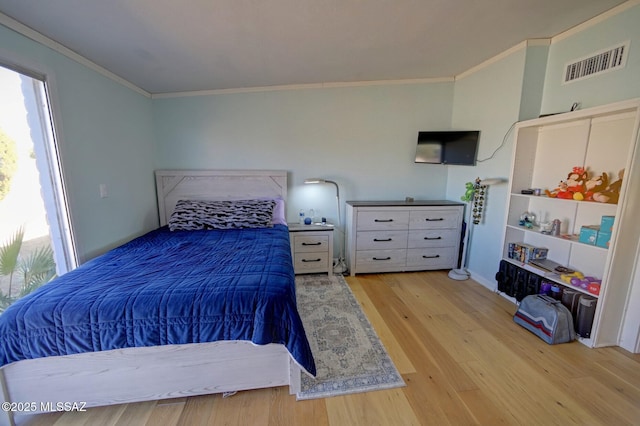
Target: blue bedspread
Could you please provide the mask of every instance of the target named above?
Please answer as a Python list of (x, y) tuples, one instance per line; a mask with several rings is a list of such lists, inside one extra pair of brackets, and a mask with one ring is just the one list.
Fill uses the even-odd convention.
[(248, 340), (258, 344), (283, 343), (297, 362), (311, 374), (315, 375), (315, 364), (296, 306), (294, 278), (287, 227), (276, 224), (274, 228), (213, 231), (168, 231), (167, 227), (155, 230), (107, 253), (62, 276), (14, 303), (0, 317), (0, 366), (25, 359), (131, 347), (209, 342), (219, 340)]

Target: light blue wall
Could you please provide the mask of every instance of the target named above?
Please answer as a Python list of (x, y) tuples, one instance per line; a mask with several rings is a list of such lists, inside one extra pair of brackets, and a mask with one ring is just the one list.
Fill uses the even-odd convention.
[[(61, 152), (80, 257), (85, 260), (157, 225), (153, 176), (153, 168), (259, 168), (289, 170), (289, 219), (295, 219), (298, 209), (312, 209), (336, 221), (332, 186), (312, 187), (301, 184), (306, 177), (323, 177), (340, 182), (342, 199), (444, 198), (458, 201), (465, 183), (479, 177), (508, 176), (511, 158), (512, 134), (493, 158), (474, 167), (413, 164), (417, 131), (426, 129), (477, 128), (482, 131), (479, 159), (490, 156), (514, 121), (535, 116), (541, 103), (543, 113), (564, 110), (576, 100), (586, 107), (640, 96), (640, 5), (551, 45), (548, 51), (532, 47), (518, 51), (455, 82), (273, 91), (159, 99), (151, 100), (15, 32), (0, 26), (0, 58), (14, 60), (48, 74), (54, 89), (54, 112), (58, 118)], [(499, 256), (506, 187), (491, 188), (486, 223), (477, 229), (469, 266), (479, 279), (491, 281)], [(565, 62), (625, 40), (632, 40), (626, 69), (568, 85), (560, 85), (560, 75)], [(102, 182), (108, 186), (110, 198), (99, 199), (98, 187)]]
[[(481, 69), (457, 81), (454, 92), (454, 107), (452, 119), (453, 128), (481, 130), (477, 167), (449, 166), (446, 195), (450, 199), (459, 199), (464, 193), (466, 182), (472, 182), (477, 178), (505, 178), (509, 176), (513, 141), (512, 132), (507, 133), (514, 122), (518, 121), (521, 102), (527, 50), (522, 48), (504, 58)], [(489, 188), (484, 209), (484, 220), (474, 228), (468, 262), (473, 278), (491, 288), (495, 286), (494, 276), (500, 260), (506, 201), (506, 185), (497, 185)], [(504, 139), (506, 143), (499, 149)]]
[(526, 49), (525, 67), (524, 71), (522, 92), (519, 115), (519, 121), (538, 118), (541, 112), (541, 107), (543, 95), (545, 72), (549, 51), (549, 44), (542, 45), (529, 45)]
[[(544, 91), (542, 113), (551, 113), (567, 111), (575, 101), (585, 108), (633, 98), (640, 97), (640, 4), (571, 36), (553, 43), (550, 48)], [(562, 80), (566, 63), (616, 45), (627, 40), (631, 41), (626, 68), (563, 85)]]
[[(84, 261), (118, 244), (157, 226), (157, 217), (153, 174), (154, 164), (154, 148), (152, 134), (152, 109), (151, 100), (52, 50), (0, 25), (0, 58), (46, 74), (52, 93), (52, 107), (56, 120), (61, 159), (63, 164), (70, 211), (80, 260)], [(107, 184), (109, 198), (100, 199), (99, 184)]]
[(406, 195), (418, 198), (444, 198), (447, 173), (445, 166), (413, 163), (418, 130), (448, 128), (452, 111), (453, 82), (438, 83), (286, 90), (159, 99), (153, 101), (157, 147), (157, 163), (160, 168), (240, 168), (283, 169), (289, 171), (289, 189), (288, 218), (295, 221), (299, 209), (312, 209), (336, 223), (335, 188), (329, 186), (303, 185), (304, 178), (319, 177), (339, 182), (343, 202), (349, 199), (404, 199)]

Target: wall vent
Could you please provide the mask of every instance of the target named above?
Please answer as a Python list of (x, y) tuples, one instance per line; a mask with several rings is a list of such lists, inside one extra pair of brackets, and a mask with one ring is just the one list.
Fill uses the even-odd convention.
[(563, 84), (569, 83), (581, 80), (611, 71), (621, 69), (625, 67), (629, 50), (630, 40), (618, 45), (572, 61), (566, 64), (564, 73)]

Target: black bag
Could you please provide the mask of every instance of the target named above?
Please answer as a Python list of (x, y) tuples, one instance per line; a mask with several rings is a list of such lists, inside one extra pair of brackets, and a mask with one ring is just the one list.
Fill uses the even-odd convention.
[(542, 277), (538, 275), (533, 273), (529, 273), (526, 286), (526, 294), (529, 295), (538, 294), (540, 293), (540, 289), (541, 283), (543, 279)]
[(577, 309), (576, 327), (576, 331), (578, 335), (584, 338), (589, 338), (594, 318), (597, 300), (595, 298), (582, 294), (580, 298)]
[(502, 292), (511, 297), (514, 297), (518, 302), (522, 301), (525, 296), (539, 293), (542, 280), (542, 277), (505, 260), (500, 260), (499, 270), (496, 274), (496, 278), (498, 291)]
[(571, 313), (574, 320), (574, 326), (575, 328), (578, 316), (578, 308), (580, 299), (583, 294), (576, 290), (565, 288), (563, 291), (561, 301), (563, 305), (567, 307)]
[(496, 274), (495, 279), (496, 277), (498, 291), (502, 292), (510, 296), (513, 296), (513, 285), (515, 277), (516, 266), (505, 260), (500, 260), (499, 270)]
[(523, 269), (518, 268), (516, 274), (516, 278), (514, 284), (514, 296), (518, 302), (522, 301), (527, 294), (527, 285), (529, 277), (529, 272)]

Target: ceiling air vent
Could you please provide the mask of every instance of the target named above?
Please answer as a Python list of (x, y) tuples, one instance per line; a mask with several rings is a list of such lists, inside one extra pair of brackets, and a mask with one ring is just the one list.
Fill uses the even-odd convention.
[(627, 41), (619, 45), (600, 51), (586, 57), (581, 58), (566, 64), (563, 82), (564, 84), (584, 79), (607, 72), (624, 68), (628, 54), (630, 41)]

